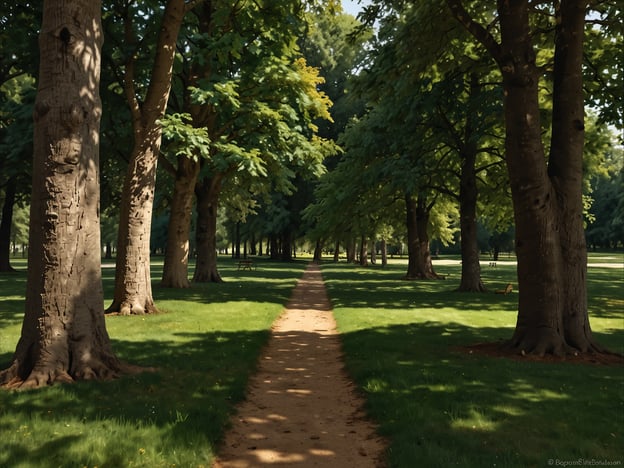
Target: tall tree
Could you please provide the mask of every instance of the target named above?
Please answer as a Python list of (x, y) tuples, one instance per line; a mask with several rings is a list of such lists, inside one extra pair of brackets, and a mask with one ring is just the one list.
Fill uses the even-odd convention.
[(542, 355), (546, 353), (561, 355), (572, 352), (586, 352), (599, 350), (592, 336), (588, 315), (586, 277), (587, 260), (583, 222), (582, 186), (583, 174), (584, 113), (582, 68), (584, 28), (587, 0), (564, 0), (552, 3), (548, 12), (553, 14), (555, 38), (552, 102), (552, 128), (548, 158), (542, 140), (542, 126), (538, 93), (542, 73), (533, 42), (537, 32), (531, 29), (533, 15), (545, 14), (527, 0), (510, 2), (499, 0), (497, 6), (500, 40), (470, 14), (464, 2), (457, 0), (446, 0), (452, 14), (488, 51), (499, 67), (503, 77), (506, 132), (506, 158), (512, 192), (516, 230), (516, 250), (518, 261), (519, 307), (516, 329), (508, 345), (519, 352)]
[(10, 257), (11, 230), (14, 205), (28, 197), (30, 190), (30, 158), (32, 154), (32, 109), (35, 94), (34, 83), (37, 72), (38, 56), (37, 37), (41, 20), (41, 2), (16, 2), (8, 0), (0, 0), (0, 198), (2, 198), (2, 207), (0, 215), (0, 271), (12, 271)]
[(101, 108), (99, 93), (100, 54), (103, 37), (100, 23), (101, 6), (98, 0), (45, 0), (40, 39), (41, 54), (38, 90), (34, 113), (34, 156), (26, 308), (21, 335), (10, 367), (0, 374), (0, 383), (11, 386), (32, 387), (78, 379), (99, 379), (116, 376), (121, 367), (111, 348), (104, 320), (100, 257), (99, 206), (99, 127)]
[[(273, 186), (279, 190), (291, 190), (294, 172), (316, 165), (326, 150), (324, 142), (315, 136), (316, 130), (311, 121), (317, 117), (328, 118), (329, 100), (316, 88), (322, 81), (316, 69), (308, 66), (297, 51), (295, 39), (302, 27), (302, 9), (299, 1), (288, 1), (271, 3), (251, 2), (232, 5), (227, 2), (208, 2), (195, 10), (197, 26), (195, 35), (191, 35), (183, 56), (182, 72), (179, 76), (182, 86), (184, 109), (193, 125), (208, 130), (205, 139), (208, 154), (177, 158), (177, 179), (189, 173), (188, 181), (195, 180), (198, 220), (196, 227), (197, 258), (193, 282), (220, 282), (221, 278), (217, 267), (216, 244), (216, 221), (222, 191), (229, 185), (236, 185), (249, 195), (238, 198), (252, 200), (248, 193), (267, 193)], [(188, 226), (188, 219), (178, 218), (174, 221), (177, 230), (174, 243), (168, 240), (168, 251), (177, 252), (175, 259), (183, 259), (182, 240), (176, 235), (184, 233), (180, 226)], [(170, 263), (179, 268), (177, 284), (183, 285), (186, 267), (183, 261), (168, 262), (162, 284), (175, 285), (167, 276)], [(188, 200), (187, 192), (179, 190), (179, 194)], [(186, 210), (172, 211), (173, 216)]]
[(117, 246), (117, 258), (114, 298), (107, 311), (124, 315), (152, 313), (156, 310), (152, 294), (150, 260), (150, 236), (157, 164), (162, 134), (160, 119), (165, 113), (171, 87), (172, 71), (178, 35), (186, 10), (193, 5), (187, 5), (184, 0), (168, 0), (163, 13), (157, 39), (153, 64), (144, 100), (135, 82), (135, 60), (138, 53), (138, 40), (132, 24), (134, 14), (127, 3), (124, 13), (126, 46), (131, 50), (126, 59), (123, 81), (125, 94), (131, 111), (134, 141), (123, 189)]

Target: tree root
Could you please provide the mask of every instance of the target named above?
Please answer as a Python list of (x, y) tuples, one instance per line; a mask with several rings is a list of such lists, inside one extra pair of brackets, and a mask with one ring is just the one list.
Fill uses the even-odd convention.
[(116, 362), (116, 364), (108, 366), (102, 363), (96, 367), (93, 362), (88, 366), (83, 367), (74, 371), (72, 376), (66, 370), (60, 369), (36, 368), (31, 371), (29, 375), (24, 378), (20, 377), (17, 365), (13, 365), (0, 373), (0, 388), (4, 388), (10, 390), (24, 390), (33, 389), (60, 383), (65, 384), (69, 384), (84, 380), (110, 381), (119, 378), (124, 375), (134, 375), (146, 372), (155, 372), (158, 368), (148, 367), (143, 367), (122, 362)]

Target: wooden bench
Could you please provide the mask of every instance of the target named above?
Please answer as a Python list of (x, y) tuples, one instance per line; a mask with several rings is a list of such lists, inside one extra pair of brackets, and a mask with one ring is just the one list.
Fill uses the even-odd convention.
[(247, 270), (251, 271), (252, 269), (256, 270), (256, 266), (252, 260), (248, 259), (243, 259), (238, 262), (238, 270)]
[(513, 290), (512, 284), (510, 283), (508, 283), (504, 290), (496, 290), (495, 293), (498, 294), (502, 294), (506, 295), (512, 292)]

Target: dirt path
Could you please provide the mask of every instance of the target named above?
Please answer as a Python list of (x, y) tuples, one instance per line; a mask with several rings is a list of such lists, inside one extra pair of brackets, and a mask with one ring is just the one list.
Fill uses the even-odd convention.
[(239, 406), (214, 468), (241, 468), (277, 465), (292, 467), (361, 468), (382, 466), (383, 442), (375, 433), (373, 425), (365, 419), (362, 409), (363, 401), (356, 395), (354, 385), (345, 374), (336, 326), (319, 267), (311, 263), (299, 281), (285, 310), (274, 324), (270, 341), (260, 361), (258, 372), (252, 379), (246, 400)]

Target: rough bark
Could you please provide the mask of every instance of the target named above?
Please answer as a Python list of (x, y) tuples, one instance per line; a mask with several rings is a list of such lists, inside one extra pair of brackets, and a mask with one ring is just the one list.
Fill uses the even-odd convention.
[(101, 6), (99, 1), (87, 0), (68, 2), (60, 0), (45, 0), (40, 39), (40, 60), (39, 84), (34, 113), (34, 155), (26, 307), (21, 335), (10, 367), (0, 374), (0, 384), (24, 388), (83, 379), (103, 379), (115, 377), (121, 370), (121, 365), (113, 353), (105, 326), (101, 277), (99, 203), (99, 129), (101, 110), (99, 91), (100, 54), (103, 37), (100, 24)]
[(160, 286), (175, 288), (187, 288), (191, 286), (188, 277), (188, 267), (192, 210), (195, 193), (195, 187), (199, 173), (200, 165), (199, 161), (186, 157), (179, 157), (175, 178), (174, 191), (171, 204), (167, 238), (167, 244), (163, 269), (163, 275)]
[(588, 351), (594, 348), (588, 317), (586, 290), (586, 250), (582, 225), (581, 187), (583, 139), (583, 98), (581, 73), (582, 43), (585, 2), (562, 2), (557, 30), (553, 100), (553, 129), (549, 167), (544, 165), (544, 155), (540, 139), (539, 110), (537, 99), (538, 74), (528, 32), (528, 15), (523, 8), (520, 18), (515, 17), (516, 13), (512, 8), (501, 8), (504, 32), (503, 43), (520, 42), (520, 49), (510, 48), (509, 52), (516, 61), (529, 58), (522, 66), (504, 74), (507, 96), (505, 121), (510, 122), (506, 145), (516, 220), (516, 246), (518, 258), (518, 280), (520, 289), (518, 321), (510, 346), (522, 351), (540, 354), (551, 353), (561, 355), (569, 352)]
[(460, 210), (461, 254), (462, 261), (461, 278), (458, 291), (465, 292), (484, 292), (486, 289), (481, 280), (481, 272), (479, 260), (479, 252), (477, 238), (477, 220), (476, 209), (478, 193), (476, 182), (475, 166), (476, 162), (476, 148), (467, 148), (461, 153), (462, 161), (460, 180), (460, 192), (459, 196)]
[(217, 264), (216, 236), (218, 203), (221, 189), (222, 176), (215, 176), (215, 177), (203, 179), (197, 186), (196, 190), (197, 202), (197, 217), (196, 234), (197, 254), (196, 265), (193, 278), (193, 282), (203, 283), (206, 282), (216, 282), (218, 283), (223, 281), (219, 273)]
[(529, 12), (531, 7), (528, 1), (497, 2), (502, 34), (500, 44), (480, 25), (472, 20), (459, 0), (447, 0), (453, 14), (486, 48), (497, 62), (503, 76), (506, 131), (506, 161), (511, 183), (516, 229), (516, 250), (518, 261), (519, 307), (516, 329), (507, 346), (522, 353), (563, 355), (572, 352), (601, 351), (592, 338), (587, 309), (586, 266), (586, 248), (582, 224), (582, 194), (581, 187), (584, 132), (582, 79), (581, 75), (585, 10), (588, 2), (581, 0), (570, 0), (556, 3), (556, 15), (553, 96), (553, 118), (549, 159), (546, 167), (544, 148), (542, 144), (538, 96), (539, 78), (542, 71), (537, 67), (531, 37)]
[(441, 279), (441, 277), (434, 272), (429, 244), (429, 239), (427, 231), (430, 207), (426, 206), (423, 200), (414, 198), (411, 194), (406, 194), (405, 198), (406, 204), (407, 248), (408, 248), (408, 268), (404, 279), (410, 280), (423, 279)]
[(535, 53), (530, 41), (528, 6), (525, 2), (519, 2), (512, 7), (501, 7), (501, 25), (503, 32), (504, 61), (502, 65), (505, 95), (506, 144), (507, 166), (510, 177), (516, 229), (516, 252), (518, 260), (519, 310), (516, 329), (509, 345), (524, 352), (564, 354), (565, 342), (561, 334), (563, 327), (560, 307), (563, 294), (561, 282), (561, 253), (557, 236), (555, 194), (547, 173), (544, 150), (541, 141), (541, 128), (538, 95), (539, 74), (535, 62)]
[(562, 262), (562, 287), (564, 292), (563, 305), (564, 336), (567, 344), (576, 350), (583, 351), (601, 350), (592, 337), (588, 313), (586, 280), (587, 270), (587, 250), (583, 219), (582, 189), (583, 169), (584, 123), (583, 85), (582, 72), (584, 23), (586, 2), (562, 2), (561, 7), (561, 19), (556, 36), (552, 137), (550, 151), (548, 172), (556, 194), (558, 230)]
[(171, 85), (172, 68), (178, 34), (185, 11), (185, 0), (168, 0), (166, 6), (158, 39), (156, 53), (147, 94), (142, 107), (138, 101), (134, 88), (134, 63), (131, 58), (126, 66), (125, 83), (125, 90), (133, 118), (134, 145), (124, 183), (117, 246), (117, 259), (114, 298), (106, 312), (124, 315), (153, 313), (157, 310), (152, 295), (150, 260), (150, 235), (158, 155), (160, 150), (162, 130), (158, 120), (165, 112)]
[(11, 240), (11, 228), (13, 217), (13, 212), (16, 196), (16, 182), (14, 177), (11, 177), (8, 181), (5, 188), (5, 196), (2, 209), (2, 215), (0, 221), (0, 272), (11, 272), (15, 271), (10, 264)]

